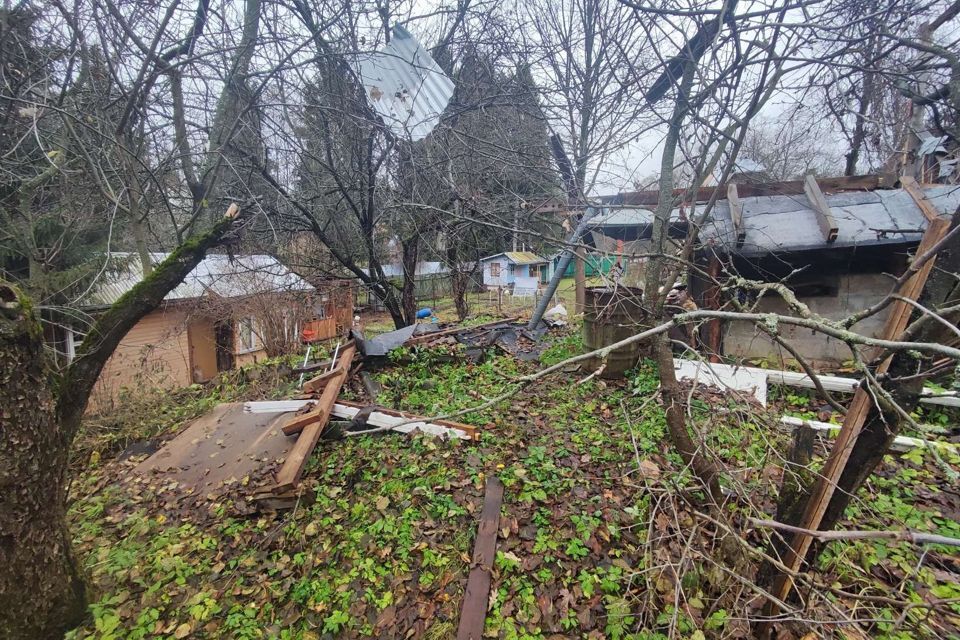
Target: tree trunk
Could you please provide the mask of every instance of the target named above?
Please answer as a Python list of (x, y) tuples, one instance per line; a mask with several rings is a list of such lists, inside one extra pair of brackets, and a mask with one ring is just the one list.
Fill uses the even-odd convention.
[(586, 287), (585, 264), (586, 253), (584, 248), (578, 248), (575, 257), (575, 313), (579, 314), (584, 313), (585, 307)]
[(55, 380), (44, 354), (42, 330), (29, 301), (12, 286), (0, 281), (0, 498), (0, 638), (13, 640), (56, 639), (81, 622), (86, 612), (86, 594), (81, 571), (72, 555), (65, 518), (66, 476), (69, 450), (101, 370), (127, 332), (150, 311), (201, 261), (208, 250), (230, 230), (237, 212), (233, 208), (205, 234), (185, 241), (146, 278), (131, 289), (95, 322), (61, 380)]
[(665, 411), (666, 422), (672, 443), (685, 463), (691, 467), (696, 475), (704, 484), (713, 501), (719, 505), (723, 499), (719, 481), (720, 471), (716, 465), (705, 452), (704, 447), (693, 439), (687, 427), (685, 415), (686, 398), (676, 378), (670, 340), (666, 333), (654, 337), (653, 351), (658, 365), (661, 390)]
[(407, 325), (415, 323), (417, 310), (416, 295), (416, 269), (418, 261), (419, 247), (419, 238), (415, 236), (406, 240), (401, 241), (402, 253), (403, 281), (401, 296), (401, 304), (405, 321)]
[[(864, 71), (861, 91), (853, 134), (851, 138), (849, 151), (845, 155), (845, 176), (855, 176), (862, 148), (866, 139), (866, 119), (870, 108), (874, 90), (874, 73)], [(873, 51), (872, 44), (869, 51)]]
[(462, 269), (459, 260), (458, 252), (455, 246), (450, 246), (447, 250), (447, 262), (450, 266), (451, 270), (451, 288), (458, 317), (461, 322), (466, 318), (469, 312), (469, 308), (466, 295), (467, 293), (469, 281), (468, 273)]
[(0, 283), (0, 405), (3, 417), (0, 452), (0, 564), (0, 637), (10, 640), (61, 639), (66, 631), (78, 625), (86, 614), (86, 588), (72, 555), (65, 519), (66, 475), (69, 441), (57, 426), (51, 371), (44, 353), (41, 327), (28, 302), (12, 287)]

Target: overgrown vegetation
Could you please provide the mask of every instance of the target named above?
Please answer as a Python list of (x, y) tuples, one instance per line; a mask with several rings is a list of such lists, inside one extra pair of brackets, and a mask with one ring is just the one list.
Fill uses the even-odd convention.
[[(484, 428), (481, 442), (450, 441), (392, 433), (322, 443), (309, 466), (309, 499), (288, 514), (242, 517), (231, 499), (213, 501), (200, 510), (180, 503), (176, 487), (129, 477), (130, 462), (111, 462), (83, 470), (75, 483), (70, 518), (78, 550), (100, 593), (91, 623), (73, 633), (70, 638), (196, 638), (451, 637), (455, 633), (486, 476), (496, 475), (506, 484), (487, 635), (504, 638), (582, 637), (624, 639), (744, 637), (748, 630), (742, 612), (755, 595), (742, 584), (751, 569), (738, 578), (725, 563), (745, 552), (683, 498), (701, 489), (666, 442), (664, 413), (654, 398), (659, 380), (651, 363), (645, 362), (623, 382), (576, 381), (568, 375), (554, 376), (507, 403), (462, 418)], [(948, 637), (958, 629), (955, 556), (945, 549), (879, 541), (833, 542), (821, 562), (823, 591), (812, 595), (810, 617), (829, 616), (829, 607), (844, 607), (875, 638)], [(705, 431), (710, 445), (736, 474), (740, 516), (772, 508), (779, 480), (779, 456), (789, 437), (755, 412), (698, 392), (691, 404), (694, 422)], [(446, 352), (421, 350), (399, 354), (405, 363), (377, 374), (388, 402), (423, 414), (461, 409), (500, 392), (509, 379), (533, 367), (499, 355), (477, 365), (451, 361)], [(958, 497), (922, 450), (885, 463), (882, 476), (865, 487), (849, 516), (862, 527), (915, 529), (957, 536)], [(195, 409), (250, 393), (271, 394), (260, 382), (187, 390)], [(187, 415), (159, 402), (125, 433), (147, 428), (147, 435), (176, 430)], [(574, 334), (556, 339), (544, 359), (558, 361), (581, 350)], [(763, 537), (746, 529), (750, 550), (763, 550)], [(905, 613), (885, 599), (918, 603)], [(935, 613), (921, 604), (944, 601)]]

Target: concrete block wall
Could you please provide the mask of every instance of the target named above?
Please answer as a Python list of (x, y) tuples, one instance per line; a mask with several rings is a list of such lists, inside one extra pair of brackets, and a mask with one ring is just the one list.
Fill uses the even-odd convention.
[[(819, 296), (799, 298), (815, 313), (829, 319), (839, 320), (882, 299), (890, 290), (892, 283), (889, 277), (879, 274), (850, 274), (838, 276), (838, 290), (836, 296)], [(792, 355), (773, 341), (750, 322), (729, 322), (724, 329), (723, 350), (725, 355), (738, 358), (763, 359), (771, 363), (792, 360)], [(852, 354), (846, 344), (834, 338), (801, 327), (780, 325), (779, 335), (805, 358), (815, 363), (835, 365), (852, 359)], [(887, 309), (854, 325), (853, 330), (874, 337), (880, 334), (887, 316)], [(776, 295), (768, 293), (758, 307), (758, 311), (785, 314), (790, 313), (785, 303)]]

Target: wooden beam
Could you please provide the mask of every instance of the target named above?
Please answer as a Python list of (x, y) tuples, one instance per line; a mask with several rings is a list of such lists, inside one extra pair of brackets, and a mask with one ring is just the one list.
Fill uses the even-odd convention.
[(737, 184), (732, 183), (727, 186), (727, 198), (732, 220), (736, 234), (736, 247), (741, 248), (745, 242), (746, 232), (743, 221), (743, 216), (742, 205), (739, 196)]
[(495, 477), (487, 477), (485, 494), (471, 566), (461, 611), (457, 640), (482, 640), (496, 550), (496, 543), (499, 526), (499, 519), (504, 488), (500, 480)]
[[(868, 191), (884, 188), (894, 188), (897, 178), (891, 175), (879, 174), (857, 176), (825, 177), (818, 180), (819, 187), (825, 192)], [(789, 195), (797, 195), (805, 193), (803, 180), (794, 180), (766, 183), (744, 183), (737, 185), (740, 198), (764, 196)], [(623, 206), (656, 206), (660, 195), (659, 190), (647, 190), (649, 191), (628, 192), (620, 193)], [(719, 187), (700, 187), (692, 199), (697, 202), (709, 201)], [(689, 197), (689, 190), (684, 188), (674, 189), (672, 196), (676, 200)]]
[(811, 175), (807, 175), (804, 181), (804, 191), (817, 217), (818, 224), (822, 231), (826, 242), (831, 243), (837, 239), (838, 231), (838, 227), (823, 193), (820, 188), (815, 178)]
[[(799, 526), (804, 529), (814, 530), (818, 529), (865, 422), (873, 406), (873, 397), (865, 384), (861, 384), (856, 390), (839, 433), (820, 475)], [(907, 326), (913, 307), (908, 303), (898, 300), (891, 307), (881, 337), (886, 340), (896, 340)], [(803, 563), (813, 541), (810, 535), (797, 533), (793, 538), (783, 562), (792, 572), (798, 571)], [(920, 296), (936, 259), (931, 258), (900, 287), (900, 296), (916, 301)], [(941, 218), (930, 223), (917, 251), (918, 256), (924, 254), (945, 236), (949, 228), (949, 220)], [(785, 600), (794, 583), (789, 573), (785, 572), (780, 574), (772, 589), (773, 595), (781, 601)], [(887, 371), (893, 356), (883, 359), (876, 369), (875, 374), (879, 375)], [(772, 599), (767, 602), (766, 613), (773, 616), (779, 608)]]
[(337, 375), (329, 380), (315, 406), (308, 414), (294, 417), (293, 421), (301, 422), (307, 420), (306, 424), (277, 474), (277, 483), (275, 491), (284, 491), (294, 487), (299, 481), (305, 466), (328, 422), (333, 406), (348, 375), (356, 349), (355, 345), (351, 340), (341, 349), (339, 358), (335, 368)]
[[(946, 442), (933, 441), (904, 436), (896, 436), (890, 447), (891, 451), (904, 452), (919, 448), (924, 449), (936, 448), (943, 452), (957, 452), (957, 446)], [(839, 425), (812, 420), (808, 420), (791, 416), (784, 416), (780, 418), (780, 423), (791, 428), (795, 428), (805, 425), (815, 430), (830, 433), (834, 432), (841, 428)]]
[(900, 181), (901, 185), (904, 189), (909, 194), (921, 211), (926, 219), (931, 222), (941, 217), (940, 213), (926, 197), (924, 192), (915, 179), (911, 176), (901, 176)]
[(312, 378), (304, 383), (302, 390), (305, 393), (315, 393), (325, 388), (326, 384), (339, 373), (339, 368), (335, 367), (333, 370), (325, 372)]

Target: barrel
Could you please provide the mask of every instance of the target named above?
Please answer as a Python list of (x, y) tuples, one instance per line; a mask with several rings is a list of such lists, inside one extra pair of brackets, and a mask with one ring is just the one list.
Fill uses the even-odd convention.
[[(583, 340), (586, 353), (619, 341), (643, 331), (646, 314), (642, 308), (643, 291), (638, 288), (618, 286), (590, 288), (586, 289), (583, 329)], [(606, 357), (606, 366), (599, 376), (606, 378), (622, 378), (626, 371), (636, 366), (643, 351), (643, 346), (638, 342), (614, 350)], [(602, 359), (594, 356), (585, 363), (588, 371), (596, 371), (601, 365)]]

